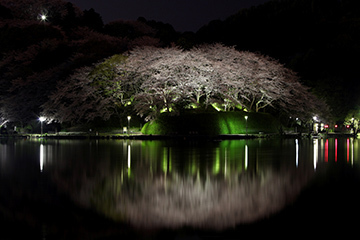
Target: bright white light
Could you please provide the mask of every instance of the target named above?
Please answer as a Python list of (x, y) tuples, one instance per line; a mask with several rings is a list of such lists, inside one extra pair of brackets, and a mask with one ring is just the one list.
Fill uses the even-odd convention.
[(37, 19), (41, 22), (46, 22), (48, 19), (48, 11), (46, 9), (42, 9), (40, 13), (37, 15)]
[(246, 121), (248, 118), (248, 116), (247, 116), (244, 117)]
[(45, 117), (41, 116), (40, 118), (39, 116), (39, 121), (42, 122), (43, 122), (47, 119)]

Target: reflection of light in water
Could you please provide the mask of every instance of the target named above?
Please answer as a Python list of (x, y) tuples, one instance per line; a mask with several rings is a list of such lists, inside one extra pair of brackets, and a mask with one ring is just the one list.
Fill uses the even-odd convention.
[(214, 163), (213, 172), (214, 174), (218, 174), (220, 170), (220, 149), (218, 148), (216, 148), (216, 152), (215, 157), (216, 158)]
[(131, 148), (130, 143), (127, 148), (127, 159), (128, 173), (128, 177), (130, 176), (130, 172), (131, 172), (130, 168), (131, 164)]
[(337, 162), (337, 158), (338, 148), (338, 139), (335, 139), (335, 162)]
[(0, 166), (3, 171), (4, 165), (5, 167), (5, 162), (7, 158), (7, 146), (5, 145), (0, 145), (0, 155), (1, 153), (0, 157), (1, 156), (0, 160), (1, 166)]
[(299, 150), (298, 139), (295, 139), (296, 149), (296, 167), (298, 167), (298, 162), (299, 154)]
[(316, 170), (318, 159), (318, 139), (314, 139), (313, 142), (314, 146), (313, 155), (314, 169)]
[(328, 162), (328, 155), (329, 141), (327, 138), (325, 144), (325, 148), (324, 161), (327, 162)]
[(225, 159), (224, 172), (224, 176), (226, 176), (227, 166), (227, 150), (225, 147)]
[(350, 162), (351, 160), (351, 165), (353, 165), (354, 161), (354, 139), (352, 138), (347, 138), (346, 142), (347, 150), (346, 148), (347, 154), (347, 162)]
[(350, 140), (351, 139), (347, 138), (347, 143), (346, 141), (347, 145), (347, 162), (349, 162), (349, 156), (350, 144)]
[(171, 172), (172, 167), (171, 154), (171, 148), (169, 147), (165, 148), (164, 148), (162, 160), (162, 169), (164, 173), (168, 173)]
[(248, 165), (248, 145), (245, 145), (245, 171), (247, 169)]
[(42, 144), (40, 144), (40, 169), (41, 173), (43, 171), (44, 163), (44, 145)]
[(337, 162), (337, 144), (338, 146), (337, 141), (337, 137), (335, 140), (335, 162)]
[(353, 138), (349, 139), (351, 140), (351, 163), (353, 166), (354, 160), (354, 139)]
[(162, 168), (165, 174), (168, 172), (168, 163), (167, 165), (168, 159), (168, 155), (167, 151), (168, 152), (167, 148), (164, 148), (162, 162)]
[(127, 155), (128, 164), (128, 168), (130, 168), (131, 162), (131, 147), (129, 144), (127, 150), (128, 150)]
[[(150, 152), (152, 156), (148, 154), (137, 159), (138, 145), (125, 143), (121, 152), (122, 162), (114, 169), (109, 162), (103, 161), (97, 162), (96, 174), (86, 174), (88, 168), (94, 169), (93, 165), (89, 165), (77, 166), (79, 170), (74, 169), (73, 179), (59, 174), (52, 174), (57, 177), (57, 182), (71, 193), (76, 201), (84, 206), (92, 207), (111, 218), (124, 220), (138, 227), (177, 227), (186, 226), (224, 229), (240, 223), (253, 221), (267, 216), (281, 209), (294, 199), (312, 174), (312, 162), (299, 160), (304, 164), (305, 168), (288, 168), (288, 164), (275, 171), (267, 162), (261, 161), (261, 155), (259, 163), (254, 164), (258, 156), (249, 154), (249, 145), (242, 143), (231, 147), (213, 147), (203, 155), (197, 154), (187, 156), (189, 149), (164, 147), (157, 145), (149, 149), (145, 144), (140, 146), (144, 153)], [(243, 171), (243, 167), (247, 169), (256, 165), (256, 171)], [(218, 173), (226, 173), (226, 178), (219, 177)], [(73, 182), (80, 182), (75, 186)]]

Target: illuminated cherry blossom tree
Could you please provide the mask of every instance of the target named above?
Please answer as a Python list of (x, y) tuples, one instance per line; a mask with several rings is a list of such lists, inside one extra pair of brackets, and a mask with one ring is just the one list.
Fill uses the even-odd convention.
[(192, 53), (183, 51), (178, 48), (168, 48), (162, 49), (151, 47), (138, 48), (131, 52), (126, 66), (128, 70), (134, 73), (132, 81), (141, 82), (140, 91), (135, 97), (136, 102), (135, 107), (141, 116), (148, 113), (150, 118), (156, 115), (162, 111), (173, 112), (178, 112), (183, 108), (187, 108), (191, 105), (198, 106), (202, 97), (205, 105), (209, 105), (211, 96), (214, 95), (216, 89), (213, 87), (215, 79), (212, 79), (210, 62), (203, 57)]
[(326, 108), (322, 102), (309, 92), (307, 88), (301, 85), (296, 74), (272, 58), (249, 52), (240, 52), (231, 47), (226, 47), (220, 44), (205, 45), (186, 51), (174, 47), (163, 49), (151, 47), (138, 48), (130, 53), (127, 65), (128, 70), (135, 73), (133, 80), (142, 83), (140, 92), (135, 96), (136, 102), (135, 107), (140, 115), (147, 115), (149, 119), (156, 116), (161, 112), (168, 112), (179, 113), (179, 108), (204, 107), (205, 109), (210, 105), (216, 105), (225, 110), (239, 108), (257, 112), (272, 107), (289, 114), (293, 113), (299, 116), (311, 115)]
[(326, 108), (325, 104), (310, 93), (306, 87), (302, 86), (296, 74), (275, 60), (262, 55), (248, 52), (240, 52), (230, 47), (226, 47), (220, 44), (200, 46), (187, 51), (176, 47), (164, 48), (158, 48), (150, 46), (136, 48), (129, 53), (127, 57), (112, 57), (99, 64), (81, 69), (66, 81), (59, 83), (57, 91), (50, 96), (50, 101), (43, 105), (46, 114), (62, 121), (89, 120), (99, 117), (107, 119), (121, 107), (130, 107), (147, 120), (154, 119), (164, 112), (172, 114), (179, 114), (186, 109), (200, 108), (205, 110), (212, 106), (219, 110), (226, 111), (236, 108), (256, 112), (271, 108), (283, 113), (305, 119), (313, 116), (315, 112), (318, 116)]

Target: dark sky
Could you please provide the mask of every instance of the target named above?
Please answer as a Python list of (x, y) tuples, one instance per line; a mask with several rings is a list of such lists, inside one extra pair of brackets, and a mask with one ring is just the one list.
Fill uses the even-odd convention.
[(68, 0), (83, 10), (93, 8), (101, 15), (105, 23), (118, 19), (131, 20), (135, 20), (140, 16), (144, 17), (148, 20), (152, 20), (161, 21), (165, 23), (170, 23), (178, 31), (195, 31), (212, 20), (219, 19), (223, 19), (239, 11), (240, 9), (258, 5), (270, 0)]

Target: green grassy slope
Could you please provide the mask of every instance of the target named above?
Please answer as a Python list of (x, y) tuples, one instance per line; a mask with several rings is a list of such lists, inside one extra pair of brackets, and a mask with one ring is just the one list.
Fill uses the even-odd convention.
[(142, 132), (143, 134), (164, 135), (186, 135), (190, 134), (209, 135), (234, 134), (246, 134), (246, 123), (245, 116), (248, 116), (247, 125), (247, 133), (251, 134), (260, 132), (269, 133), (278, 133), (280, 128), (280, 123), (275, 118), (268, 114), (262, 113), (234, 112), (209, 112), (205, 113), (186, 113), (179, 116), (170, 116), (167, 114), (162, 114), (159, 118), (144, 125)]

